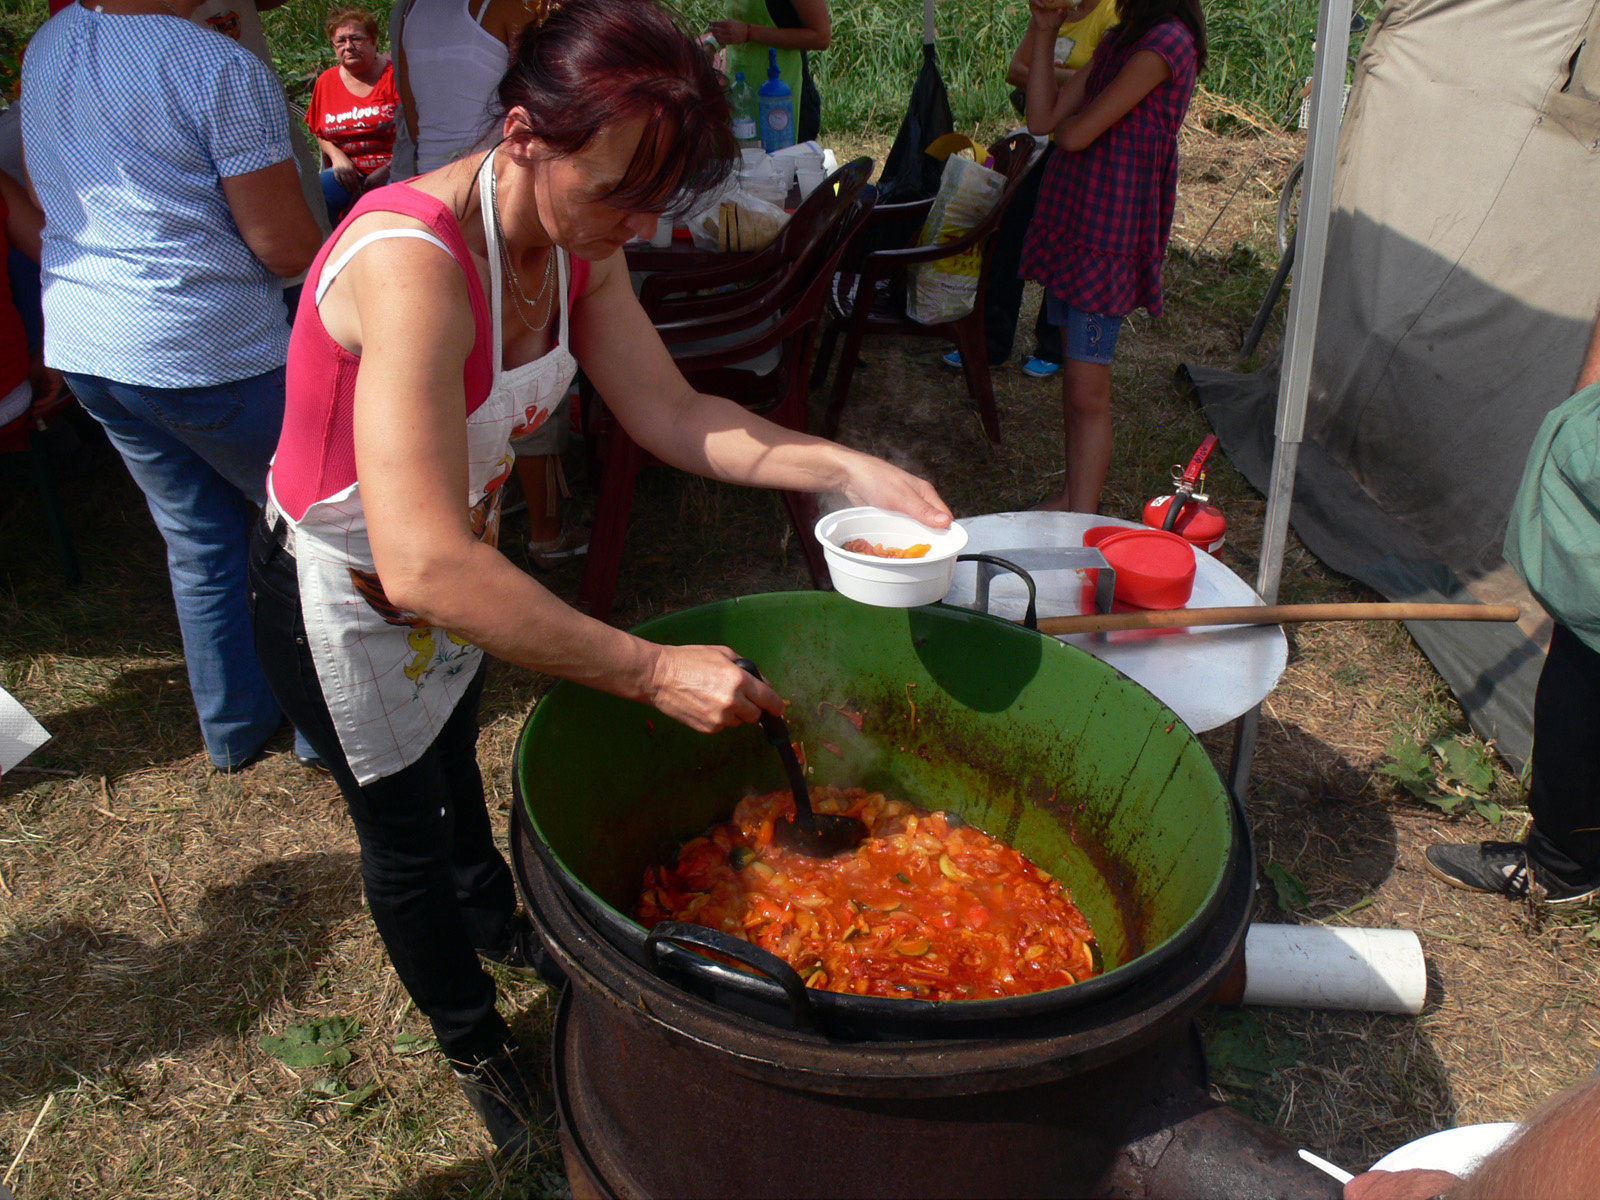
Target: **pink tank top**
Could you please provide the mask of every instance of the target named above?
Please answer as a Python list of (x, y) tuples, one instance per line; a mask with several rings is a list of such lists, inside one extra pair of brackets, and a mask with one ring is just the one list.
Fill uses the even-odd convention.
[[(353, 403), (360, 358), (344, 349), (327, 333), (314, 298), (331, 249), (349, 223), (368, 211), (396, 212), (417, 219), (445, 243), (463, 270), (472, 308), (475, 334), (473, 345), (462, 369), (465, 401), (463, 420), (487, 399), (493, 379), (491, 319), (486, 297), (454, 213), (440, 200), (405, 183), (395, 183), (364, 194), (314, 260), (308, 272), (291, 335), (286, 372), (286, 407), (281, 436), (269, 475), (271, 490), (281, 508), (292, 520), (299, 521), (311, 504), (339, 493), (357, 481), (353, 431)], [(588, 287), (589, 263), (573, 256), (567, 301), (569, 306)]]

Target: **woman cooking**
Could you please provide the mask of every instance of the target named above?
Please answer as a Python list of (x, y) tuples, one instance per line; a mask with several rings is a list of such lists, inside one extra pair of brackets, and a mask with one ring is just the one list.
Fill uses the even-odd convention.
[(499, 92), (504, 141), (413, 180), (364, 195), (313, 265), (290, 349), (288, 415), (269, 483), (272, 499), (251, 548), (256, 644), (281, 701), (330, 765), (358, 829), (368, 903), (395, 967), (503, 1153), (527, 1146), (529, 1121), (541, 1111), (532, 1076), (495, 1006), (495, 987), (475, 955), (526, 966), (539, 951), (529, 926), (514, 919), (515, 889), (495, 844), (474, 752), (485, 654), (648, 703), (706, 733), (781, 710), (777, 695), (736, 666), (728, 647), (655, 645), (578, 614), (495, 550), (500, 490), (513, 465), (508, 442), (543, 423), (581, 364), (633, 439), (667, 463), (723, 480), (773, 488), (831, 490), (944, 527), (950, 515), (930, 485), (870, 456), (776, 427), (729, 401), (692, 392), (635, 300), (620, 247), (650, 232), (673, 196), (717, 186), (736, 155), (727, 103), (705, 55), (665, 9), (641, 0), (568, 0), (521, 38)]

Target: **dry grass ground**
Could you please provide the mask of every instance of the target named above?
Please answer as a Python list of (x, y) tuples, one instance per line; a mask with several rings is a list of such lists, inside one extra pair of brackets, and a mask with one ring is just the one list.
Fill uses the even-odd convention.
[[(354, 837), (332, 784), (295, 766), (287, 746), (234, 777), (210, 771), (195, 732), (160, 547), (137, 492), (103, 446), (67, 475), (67, 512), (90, 576), (82, 589), (63, 589), (25, 477), (0, 489), (0, 679), (57, 735), (53, 744), (0, 784), (0, 1174), (23, 1200), (71, 1197), (494, 1197), (559, 1193), (554, 1158), (509, 1178), (485, 1157), (485, 1140), (396, 982), (362, 905)], [(1430, 965), (1430, 1004), (1419, 1018), (1273, 1010), (1212, 1011), (1205, 1019), (1215, 1083), (1224, 1096), (1338, 1162), (1357, 1168), (1398, 1143), (1449, 1124), (1507, 1118), (1588, 1071), (1600, 1050), (1596, 944), (1585, 920), (1556, 924), (1509, 904), (1446, 890), (1421, 873), (1420, 850), (1430, 839), (1476, 840), (1488, 827), (1404, 798), (1376, 771), (1390, 738), (1465, 729), (1443, 686), (1400, 627), (1325, 624), (1295, 631), (1288, 670), (1266, 704), (1250, 806), (1261, 862), (1280, 864), (1305, 885), (1306, 901), (1280, 913), (1269, 882), (1261, 893), (1265, 919), (1405, 926), (1420, 932)], [(1204, 422), (1171, 381), (1178, 361), (1228, 362), (1266, 281), (1272, 193), (1299, 150), (1284, 136), (1221, 137), (1196, 123), (1186, 136), (1181, 207), (1167, 274), (1168, 316), (1129, 322), (1114, 371), (1117, 447), (1105, 510), (1130, 516), (1204, 435)], [(937, 364), (932, 347), (869, 343), (841, 437), (924, 470), (962, 515), (1025, 506), (1053, 487), (1060, 469), (1058, 389), (1005, 366), (995, 373), (1006, 446), (988, 450), (956, 374)], [(617, 622), (740, 592), (807, 586), (776, 500), (652, 469), (642, 477), (623, 575)], [(481, 752), (493, 804), (509, 805), (509, 762), (519, 725), (548, 680), (500, 668), (486, 693)], [(293, 1069), (260, 1047), (261, 1037), (337, 1016), (359, 1020), (348, 1065)], [(1252, 578), (1263, 503), (1224, 463), (1210, 482), (1232, 525), (1226, 561)], [(1284, 598), (1355, 599), (1363, 593), (1291, 545)], [(529, 1041), (543, 1039), (550, 1001), (542, 986), (506, 984), (503, 1003)], [(576, 568), (548, 577), (560, 594), (576, 593)], [(1224, 731), (1204, 740), (1222, 764), (1231, 741)], [(1495, 795), (1511, 804), (1516, 782), (1502, 776)]]

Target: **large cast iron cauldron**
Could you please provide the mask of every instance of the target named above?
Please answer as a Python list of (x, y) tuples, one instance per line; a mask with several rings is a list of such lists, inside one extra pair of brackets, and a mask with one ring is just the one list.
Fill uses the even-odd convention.
[[(644, 867), (727, 813), (745, 790), (781, 788), (783, 777), (754, 726), (705, 738), (643, 708), (562, 683), (530, 718), (517, 754), (514, 859), (530, 915), (567, 978), (554, 1044), (554, 1076), (573, 1194), (622, 1198), (804, 1196), (1093, 1196), (1207, 1200), (1337, 1197), (1338, 1185), (1297, 1160), (1292, 1144), (1209, 1101), (1190, 1021), (1242, 950), (1254, 877), (1245, 829), (1209, 762), (1186, 729), (1154, 698), (1087, 655), (1002, 621), (944, 608), (872, 610), (827, 593), (756, 596), (662, 617), (638, 631), (661, 641), (726, 643), (757, 661), (786, 697), (818, 783), (863, 784), (930, 806), (947, 807), (1016, 844), (1068, 883), (1097, 931), (1110, 969), (1098, 980), (1014, 1000), (936, 1004), (808, 992), (796, 1006), (780, 986), (724, 968), (649, 935), (629, 919)], [(861, 713), (859, 731), (831, 705)]]
[[(1066, 883), (1096, 932), (1107, 970), (1101, 977), (1069, 988), (1002, 1000), (939, 1002), (864, 997), (805, 989), (781, 966), (760, 979), (657, 939), (632, 920), (644, 869), (728, 814), (742, 795), (784, 787), (783, 771), (755, 725), (710, 736), (694, 733), (646, 707), (564, 682), (551, 691), (527, 723), (517, 754), (516, 784), (540, 862), (596, 931), (631, 960), (725, 1006), (780, 1025), (814, 1024), (834, 1037), (937, 1036), (1004, 1027), (1103, 999), (1183, 954), (1213, 919), (1246, 844), (1234, 806), (1205, 753), (1178, 719), (1150, 694), (1087, 654), (1004, 621), (942, 606), (900, 610), (865, 607), (827, 592), (755, 595), (651, 620), (637, 632), (658, 642), (727, 644), (754, 660), (791, 705), (787, 718), (817, 784), (863, 785), (930, 808), (949, 809), (1011, 843)], [(840, 709), (859, 714), (860, 730)]]

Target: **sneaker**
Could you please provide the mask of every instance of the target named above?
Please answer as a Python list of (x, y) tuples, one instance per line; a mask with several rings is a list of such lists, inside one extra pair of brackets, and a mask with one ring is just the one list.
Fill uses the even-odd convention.
[(963, 369), (963, 362), (961, 354), (959, 350), (953, 350), (941, 356), (940, 361), (946, 365), (954, 369), (959, 370)]
[(294, 750), (293, 755), (296, 762), (299, 766), (307, 770), (331, 775), (331, 770), (323, 759), (318, 754), (304, 754)]
[(1061, 363), (1051, 362), (1035, 356), (1030, 358), (1021, 368), (1024, 373), (1033, 378), (1040, 379), (1049, 378), (1061, 370)]
[(525, 913), (518, 913), (513, 920), (509, 940), (503, 949), (479, 951), (480, 958), (492, 963), (521, 978), (536, 979), (558, 989), (566, 982), (565, 974), (547, 949)]
[(1538, 880), (1527, 857), (1526, 846), (1522, 843), (1489, 841), (1475, 844), (1444, 844), (1427, 847), (1423, 862), (1428, 872), (1451, 886), (1472, 891), (1498, 894), (1520, 899), (1532, 894), (1550, 904), (1574, 904), (1594, 898), (1600, 891), (1600, 882), (1582, 887), (1572, 887), (1553, 880)]
[(479, 1115), (502, 1157), (509, 1159), (526, 1157), (534, 1150), (536, 1134), (554, 1129), (555, 1119), (553, 1103), (523, 1047), (513, 1043), (467, 1070), (456, 1068), (455, 1076), (468, 1102)]

